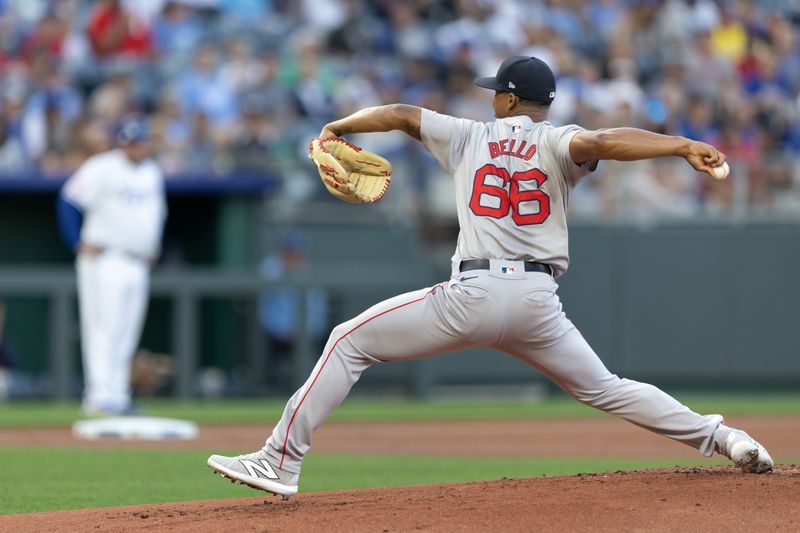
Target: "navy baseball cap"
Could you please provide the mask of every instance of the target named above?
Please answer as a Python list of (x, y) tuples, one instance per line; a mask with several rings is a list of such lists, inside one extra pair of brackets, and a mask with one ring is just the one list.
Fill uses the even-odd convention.
[(120, 119), (115, 130), (115, 139), (119, 145), (126, 145), (144, 141), (149, 138), (149, 133), (146, 122), (142, 118), (133, 116), (127, 116)]
[(481, 87), (501, 92), (510, 92), (522, 98), (546, 105), (550, 105), (554, 99), (556, 87), (554, 74), (548, 65), (538, 58), (529, 56), (512, 56), (505, 60), (499, 68), (495, 77), (485, 77), (476, 79), (474, 83)]

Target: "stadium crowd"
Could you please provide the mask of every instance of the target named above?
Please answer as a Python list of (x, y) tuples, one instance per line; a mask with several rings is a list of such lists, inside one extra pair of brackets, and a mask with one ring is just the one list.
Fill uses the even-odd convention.
[[(629, 125), (714, 143), (729, 155), (734, 174), (725, 183), (713, 184), (673, 160), (620, 165), (608, 162), (576, 190), (572, 215), (606, 219), (737, 215), (800, 218), (800, 11), (797, 1), (673, 0), (191, 0), (0, 0), (0, 174), (6, 179), (64, 177), (87, 156), (108, 147), (110, 126), (123, 114), (134, 111), (149, 117), (159, 161), (171, 179), (200, 174), (234, 178), (236, 174), (268, 171), (285, 177), (286, 195), (299, 199), (324, 192), (307, 181), (314, 178), (305, 156), (307, 142), (326, 121), (366, 106), (400, 101), (480, 120), (491, 120), (490, 93), (471, 85), (475, 76), (492, 75), (503, 58), (513, 54), (531, 54), (546, 60), (558, 75), (558, 94), (550, 112), (553, 124), (577, 123), (589, 128)], [(397, 196), (408, 210), (447, 215), (452, 212), (450, 193), (432, 159), (420, 156), (421, 147), (398, 134), (372, 138), (366, 144), (395, 162)]]

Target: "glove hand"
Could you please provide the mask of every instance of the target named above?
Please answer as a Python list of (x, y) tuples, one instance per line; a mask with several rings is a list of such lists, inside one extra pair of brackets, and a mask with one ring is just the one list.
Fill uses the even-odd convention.
[[(391, 180), (392, 167), (388, 160), (337, 137), (328, 131), (331, 137), (312, 139), (309, 145), (309, 158), (314, 161), (324, 185), (333, 196), (348, 203), (370, 203), (379, 200), (387, 190)], [(320, 135), (327, 133), (324, 128)]]
[(332, 138), (338, 138), (338, 135), (326, 127), (322, 129), (318, 137), (320, 140), (324, 140)]

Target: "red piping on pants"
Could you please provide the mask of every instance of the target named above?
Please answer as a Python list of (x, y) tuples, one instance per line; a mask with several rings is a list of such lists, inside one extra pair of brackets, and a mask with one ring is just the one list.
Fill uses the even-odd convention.
[(337, 339), (329, 351), (324, 361), (310, 385), (301, 399), (291, 418), (286, 431), (286, 435), (284, 440), (279, 468), (282, 468), (284, 462), (289, 433), (294, 420), (300, 408), (328, 361), (333, 351), (341, 340), (354, 331), (370, 321), (392, 311), (423, 300), (430, 294), (431, 294), (447, 282), (443, 282), (433, 287), (432, 289), (419, 298), (384, 311), (374, 316), (367, 319), (355, 326)]

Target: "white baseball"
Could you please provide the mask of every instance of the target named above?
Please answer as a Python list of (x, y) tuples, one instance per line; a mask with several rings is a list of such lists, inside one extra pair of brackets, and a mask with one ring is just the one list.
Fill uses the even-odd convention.
[(721, 166), (713, 168), (714, 179), (718, 180), (722, 180), (726, 178), (729, 174), (730, 168), (727, 162), (724, 162)]

